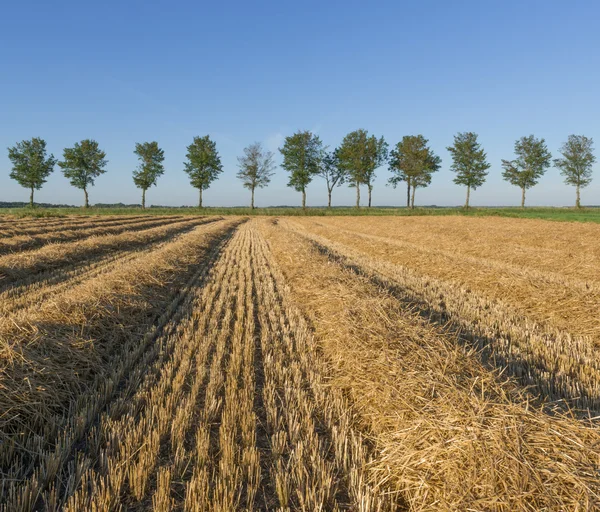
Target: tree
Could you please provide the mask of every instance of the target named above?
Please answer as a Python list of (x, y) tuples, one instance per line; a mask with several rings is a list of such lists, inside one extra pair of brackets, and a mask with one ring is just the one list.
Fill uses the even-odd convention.
[(532, 135), (521, 138), (515, 142), (515, 153), (518, 157), (513, 161), (502, 160), (503, 174), (503, 178), (510, 183), (521, 188), (522, 192), (521, 207), (524, 208), (526, 190), (536, 185), (551, 163), (551, 155), (546, 146), (544, 139), (537, 139)]
[(565, 183), (576, 187), (576, 207), (581, 209), (580, 196), (580, 188), (584, 188), (590, 184), (592, 180), (592, 166), (595, 162), (596, 158), (593, 153), (593, 139), (581, 135), (570, 135), (566, 143), (561, 147), (560, 152), (564, 158), (554, 159), (554, 165), (560, 169), (561, 174), (565, 179)]
[(136, 143), (134, 154), (138, 155), (140, 162), (137, 169), (133, 173), (133, 178), (135, 185), (143, 191), (142, 196), (142, 208), (145, 209), (145, 200), (146, 190), (152, 186), (156, 186), (157, 180), (164, 172), (164, 151), (160, 149), (157, 142), (153, 141), (154, 142)]
[(355, 187), (357, 192), (356, 207), (360, 208), (360, 185), (365, 184), (368, 188), (368, 206), (371, 207), (371, 196), (373, 185), (372, 183), (375, 177), (375, 170), (383, 164), (387, 159), (387, 150), (388, 146), (383, 137), (378, 139), (373, 135), (369, 136), (367, 130), (359, 129), (346, 135), (337, 151), (339, 166), (345, 173), (350, 186)]
[(319, 173), (320, 163), (323, 156), (323, 146), (320, 138), (309, 131), (299, 131), (294, 134), (285, 138), (284, 144), (279, 150), (283, 157), (282, 168), (289, 173), (288, 186), (293, 188), (297, 191), (302, 193), (302, 208), (306, 209), (306, 188), (314, 176)]
[(73, 148), (65, 148), (63, 154), (64, 161), (57, 163), (63, 169), (63, 175), (70, 180), (71, 185), (84, 191), (85, 199), (85, 208), (89, 208), (88, 187), (93, 186), (96, 178), (106, 172), (105, 167), (107, 163), (105, 159), (106, 155), (104, 151), (100, 150), (97, 142), (93, 140), (87, 139), (75, 144)]
[(339, 166), (339, 162), (337, 154), (337, 150), (324, 154), (319, 167), (319, 175), (325, 179), (328, 192), (328, 208), (331, 208), (332, 191), (334, 187), (342, 184), (345, 180), (345, 173)]
[(218, 178), (218, 176), (223, 170), (219, 154), (216, 149), (216, 143), (207, 135), (203, 137), (194, 137), (192, 144), (187, 147), (187, 152), (186, 156), (188, 161), (184, 163), (185, 171), (189, 176), (191, 185), (199, 190), (199, 208), (202, 208), (203, 190), (207, 190), (212, 182)]
[(243, 182), (243, 186), (251, 191), (251, 209), (254, 209), (254, 195), (256, 187), (262, 188), (267, 186), (273, 173), (274, 165), (272, 152), (263, 150), (261, 144), (257, 142), (252, 144), (244, 149), (244, 156), (238, 158), (238, 165), (240, 169), (236, 176)]
[(413, 154), (411, 150), (411, 146), (417, 138), (413, 136), (404, 136), (401, 142), (398, 142), (394, 148), (390, 151), (389, 170), (393, 175), (388, 180), (388, 184), (395, 188), (402, 182), (406, 182), (407, 186), (406, 208), (410, 208), (411, 190), (411, 186), (409, 170), (415, 165), (412, 158)]
[(452, 155), (453, 162), (450, 168), (457, 174), (453, 181), (457, 184), (467, 186), (467, 191), (465, 208), (469, 209), (470, 191), (481, 186), (485, 181), (490, 165), (487, 161), (487, 155), (478, 142), (478, 135), (472, 132), (462, 132), (454, 136), (454, 145), (446, 148)]
[(8, 147), (9, 157), (13, 165), (12, 169), (10, 173), (10, 178), (15, 179), (22, 187), (30, 189), (30, 207), (34, 207), (34, 190), (40, 190), (42, 186), (47, 180), (48, 176), (53, 172), (56, 160), (52, 154), (46, 156), (46, 142), (40, 138), (33, 138), (30, 140), (24, 140), (18, 143), (13, 147)]
[(428, 141), (421, 135), (414, 136), (404, 136), (391, 152), (391, 156), (389, 169), (393, 174), (388, 181), (394, 188), (402, 181), (407, 182), (407, 207), (414, 208), (416, 188), (428, 186), (431, 182), (432, 174), (440, 169), (441, 163), (441, 158), (433, 153), (432, 149), (427, 145)]

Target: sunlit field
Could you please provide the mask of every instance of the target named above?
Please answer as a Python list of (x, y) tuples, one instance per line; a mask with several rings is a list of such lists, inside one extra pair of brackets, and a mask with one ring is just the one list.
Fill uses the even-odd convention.
[(73, 216), (73, 210), (38, 210), (35, 216), (0, 215), (0, 502), (2, 511), (169, 511), (302, 510), (307, 511), (592, 510), (600, 507), (600, 322), (600, 225), (509, 217), (524, 216), (579, 220), (600, 219), (596, 210), (492, 210), (418, 210), (360, 210), (377, 216), (330, 216), (326, 209), (283, 215), (276, 208), (261, 216), (250, 216), (248, 210), (206, 209), (175, 210), (109, 211)]

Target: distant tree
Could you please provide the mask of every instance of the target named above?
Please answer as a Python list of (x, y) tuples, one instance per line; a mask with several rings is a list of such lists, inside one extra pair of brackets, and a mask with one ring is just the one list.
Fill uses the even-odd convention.
[(257, 142), (252, 144), (244, 149), (244, 156), (238, 158), (238, 165), (240, 169), (236, 175), (243, 182), (243, 186), (251, 191), (251, 209), (254, 209), (254, 195), (256, 187), (262, 188), (267, 186), (273, 174), (274, 165), (272, 152), (263, 150), (261, 144)]
[(299, 131), (294, 134), (285, 138), (284, 144), (279, 150), (283, 157), (282, 168), (289, 173), (288, 186), (293, 188), (297, 191), (302, 193), (302, 208), (306, 209), (306, 188), (315, 175), (319, 173), (320, 163), (323, 156), (323, 146), (319, 137), (309, 131)]
[(462, 132), (454, 136), (454, 145), (446, 148), (451, 153), (453, 161), (451, 169), (457, 174), (453, 181), (457, 184), (467, 186), (467, 191), (465, 208), (469, 208), (470, 192), (481, 186), (485, 181), (490, 165), (487, 161), (487, 157), (485, 152), (479, 143), (477, 134), (470, 132)]
[(566, 143), (561, 147), (560, 152), (564, 158), (554, 159), (554, 165), (560, 169), (561, 174), (565, 179), (565, 183), (576, 187), (576, 207), (581, 208), (580, 197), (580, 188), (584, 188), (590, 184), (592, 180), (592, 167), (596, 160), (596, 158), (593, 153), (593, 139), (580, 135), (570, 135)]
[(503, 174), (503, 178), (513, 185), (521, 188), (522, 192), (521, 207), (524, 208), (526, 190), (536, 185), (551, 164), (551, 155), (546, 146), (544, 139), (537, 139), (532, 135), (521, 138), (515, 142), (515, 153), (518, 157), (513, 161), (502, 160)]
[(194, 137), (192, 144), (187, 147), (187, 152), (186, 156), (188, 161), (184, 163), (185, 171), (189, 176), (191, 185), (199, 190), (199, 208), (202, 208), (203, 190), (207, 190), (212, 182), (217, 179), (222, 170), (221, 160), (216, 148), (216, 143), (207, 135), (203, 137)]
[(332, 152), (325, 152), (321, 161), (319, 168), (319, 175), (325, 179), (328, 192), (328, 208), (331, 208), (332, 191), (334, 187), (342, 184), (345, 180), (345, 174), (344, 170), (340, 168), (336, 150)]
[(388, 181), (394, 188), (404, 180), (407, 184), (407, 207), (414, 208), (416, 188), (428, 186), (431, 182), (432, 174), (440, 169), (441, 163), (441, 158), (435, 154), (427, 144), (428, 140), (421, 135), (415, 136), (404, 136), (401, 142), (399, 142), (391, 152), (391, 156), (389, 169), (393, 174)]
[(134, 152), (138, 157), (140, 163), (137, 168), (133, 173), (133, 179), (136, 186), (142, 190), (142, 208), (145, 209), (145, 202), (146, 190), (153, 186), (155, 186), (159, 177), (164, 174), (165, 169), (163, 164), (164, 158), (164, 151), (160, 149), (157, 142), (153, 141), (154, 142), (136, 143)]
[(46, 142), (40, 138), (33, 138), (30, 140), (24, 140), (18, 143), (14, 146), (8, 148), (9, 158), (13, 165), (12, 169), (10, 173), (10, 178), (14, 179), (23, 187), (31, 190), (29, 206), (34, 207), (34, 190), (40, 190), (42, 186), (47, 180), (48, 176), (53, 172), (56, 160), (52, 154), (47, 157), (46, 150)]
[(106, 172), (105, 167), (107, 163), (105, 152), (99, 149), (98, 143), (93, 140), (87, 139), (75, 144), (73, 148), (65, 148), (63, 154), (64, 161), (57, 163), (63, 169), (63, 175), (70, 180), (71, 185), (84, 191), (85, 199), (85, 208), (89, 208), (88, 188), (94, 185), (95, 179)]
[(387, 159), (387, 150), (388, 146), (383, 137), (378, 139), (373, 135), (369, 136), (367, 130), (360, 129), (347, 134), (336, 152), (340, 169), (344, 172), (350, 187), (356, 187), (356, 208), (360, 208), (360, 185), (365, 184), (368, 188), (368, 206), (371, 207), (371, 196), (375, 174), (375, 170), (383, 164)]
[(410, 172), (416, 165), (414, 161), (415, 152), (411, 147), (417, 143), (417, 137), (413, 136), (404, 136), (401, 142), (398, 142), (394, 148), (390, 151), (389, 170), (392, 174), (387, 183), (396, 188), (400, 182), (406, 182), (407, 186), (406, 208), (410, 208), (411, 190)]

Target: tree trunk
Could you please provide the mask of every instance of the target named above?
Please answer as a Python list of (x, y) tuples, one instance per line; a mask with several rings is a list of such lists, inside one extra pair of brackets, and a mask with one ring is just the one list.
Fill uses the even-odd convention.
[(525, 199), (526, 191), (525, 187), (522, 187), (522, 195), (521, 204), (521, 208), (524, 208), (525, 206)]
[(145, 201), (146, 189), (143, 189), (142, 198), (142, 209), (145, 209)]
[(415, 206), (414, 205), (415, 197), (416, 187), (413, 186), (412, 191), (411, 205), (411, 209), (414, 209)]
[(254, 194), (255, 190), (253, 186), (251, 189), (251, 210), (255, 209), (254, 208)]
[(406, 207), (409, 208), (410, 206), (411, 193), (411, 189), (410, 178), (407, 178), (407, 196)]
[(581, 208), (580, 197), (580, 185), (578, 184), (576, 188), (576, 208)]
[(31, 187), (30, 200), (30, 208), (33, 208), (34, 206), (34, 187)]
[(84, 208), (89, 208), (89, 201), (87, 189), (84, 188), (85, 199), (85, 203)]
[(198, 208), (202, 208), (202, 187), (200, 187), (199, 190), (199, 203)]
[(470, 192), (470, 186), (467, 186), (467, 193), (465, 207), (467, 209), (469, 208)]
[(359, 209), (360, 207), (360, 188), (359, 183), (360, 182), (356, 181), (356, 208)]
[(305, 209), (306, 209), (306, 192), (304, 187), (302, 190), (302, 208)]
[(369, 183), (368, 188), (368, 207), (371, 208), (371, 199), (372, 191), (372, 187)]
[(328, 189), (328, 208), (331, 208), (332, 192), (332, 190), (330, 189)]

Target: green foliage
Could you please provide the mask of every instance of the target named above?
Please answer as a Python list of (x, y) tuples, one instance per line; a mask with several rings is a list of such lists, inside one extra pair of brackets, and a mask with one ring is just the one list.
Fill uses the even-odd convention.
[(281, 207), (259, 208), (254, 209), (238, 207), (229, 208), (225, 207), (199, 209), (188, 207), (154, 207), (141, 211), (132, 207), (112, 207), (83, 209), (74, 207), (70, 208), (40, 208), (32, 209), (21, 207), (5, 208), (0, 202), (0, 216), (5, 215), (21, 217), (61, 217), (75, 215), (138, 215), (142, 213), (149, 216), (158, 215), (216, 215), (279, 216), (436, 216), (472, 216), (476, 217), (497, 216), (513, 218), (532, 218), (566, 222), (587, 222), (600, 223), (600, 208), (532, 208), (524, 210), (510, 207), (500, 208), (472, 208), (468, 210), (454, 207), (422, 208), (409, 209), (403, 208), (375, 208), (358, 210), (349, 207), (319, 208), (305, 208)]
[(323, 157), (320, 163), (318, 175), (325, 179), (328, 192), (328, 207), (331, 207), (331, 199), (332, 191), (335, 186), (339, 186), (344, 183), (346, 176), (345, 171), (340, 167), (336, 149), (334, 152), (324, 152)]
[(580, 135), (570, 135), (566, 143), (563, 144), (560, 151), (564, 158), (554, 159), (554, 165), (560, 170), (561, 174), (565, 179), (565, 183), (577, 187), (577, 201), (576, 206), (580, 207), (579, 194), (579, 189), (588, 186), (592, 180), (592, 167), (596, 160), (596, 158), (593, 153), (593, 139)]
[(431, 174), (438, 171), (441, 165), (441, 158), (435, 155), (431, 149), (427, 146), (428, 140), (421, 135), (415, 136), (404, 136), (401, 142), (400, 141), (390, 153), (389, 171), (393, 174), (388, 181), (395, 188), (401, 181), (409, 181), (412, 187), (425, 187), (431, 183)]
[(453, 162), (450, 169), (455, 172), (456, 176), (453, 181), (457, 184), (466, 186), (473, 189), (480, 187), (485, 181), (490, 165), (487, 161), (487, 157), (485, 152), (479, 143), (477, 134), (470, 132), (462, 132), (454, 136), (454, 145), (446, 148), (451, 153)]
[(272, 152), (263, 150), (261, 144), (257, 142), (252, 144), (244, 149), (244, 156), (238, 158), (238, 165), (240, 169), (236, 175), (242, 182), (244, 187), (252, 191), (251, 202), (251, 208), (254, 208), (254, 192), (257, 187), (262, 188), (267, 186), (273, 174), (274, 165)]
[(47, 157), (46, 148), (46, 142), (40, 138), (33, 138), (30, 140), (23, 140), (12, 147), (8, 148), (9, 156), (13, 166), (9, 176), (15, 180), (22, 186), (31, 190), (30, 202), (30, 206), (33, 206), (33, 191), (41, 189), (42, 185), (46, 182), (48, 177), (53, 171), (56, 160), (52, 154)]
[(360, 185), (365, 183), (368, 187), (369, 195), (369, 208), (371, 205), (371, 197), (372, 183), (375, 177), (375, 170), (379, 167), (387, 160), (388, 152), (388, 145), (382, 136), (379, 140), (373, 135), (369, 136), (367, 130), (361, 129), (348, 133), (344, 138), (341, 145), (336, 151), (336, 155), (338, 159), (338, 166), (345, 174), (350, 187), (355, 187), (357, 191), (356, 206), (358, 209), (360, 205)]
[(157, 142), (153, 141), (154, 142), (136, 143), (134, 152), (138, 157), (140, 163), (133, 174), (133, 179), (136, 186), (144, 191), (151, 187), (156, 185), (158, 179), (165, 171), (163, 163), (164, 159), (164, 151), (160, 149)]
[(216, 148), (216, 143), (207, 135), (203, 137), (194, 137), (193, 142), (187, 148), (187, 152), (186, 157), (188, 161), (184, 163), (184, 170), (189, 175), (191, 185), (200, 190), (205, 190), (209, 188), (211, 183), (217, 179), (222, 170), (221, 160)]
[(532, 135), (527, 137), (523, 137), (515, 142), (515, 153), (518, 157), (513, 161), (502, 160), (502, 165), (504, 169), (503, 176), (506, 181), (525, 190), (535, 186), (551, 164), (551, 155), (546, 146), (544, 139), (537, 139)]
[(266, 187), (270, 182), (271, 177), (274, 173), (273, 153), (269, 151), (265, 151), (259, 142), (252, 144), (244, 149), (244, 156), (238, 158), (238, 165), (240, 169), (236, 175), (242, 182), (244, 187), (251, 190)]
[(87, 191), (88, 187), (93, 186), (97, 177), (106, 172), (105, 167), (107, 163), (105, 152), (99, 149), (98, 143), (93, 140), (87, 139), (75, 144), (73, 148), (65, 148), (63, 154), (64, 161), (57, 163), (62, 168), (64, 176), (69, 179), (72, 186), (81, 189), (85, 192), (85, 206), (89, 207), (88, 195)]
[(309, 131), (299, 131), (294, 134), (285, 138), (284, 144), (279, 150), (283, 158), (283, 162), (281, 166), (289, 175), (288, 186), (293, 188), (297, 191), (303, 193), (303, 207), (305, 207), (305, 192), (306, 188), (314, 176), (319, 173), (320, 163), (323, 156), (323, 146), (319, 137)]
[(336, 151), (340, 169), (344, 171), (350, 187), (363, 184), (370, 185), (375, 177), (375, 170), (382, 165), (387, 160), (388, 152), (387, 153), (388, 145), (382, 136), (379, 140), (373, 135), (369, 136), (367, 130), (361, 129), (348, 133), (344, 138), (341, 145)]
[(441, 165), (441, 158), (435, 154), (428, 145), (428, 140), (421, 135), (415, 136), (404, 136), (391, 152), (389, 169), (392, 175), (387, 181), (395, 188), (400, 182), (405, 181), (411, 187), (413, 192), (411, 202), (412, 207), (414, 207), (414, 198), (416, 187), (427, 187), (431, 182), (432, 174), (440, 169)]

